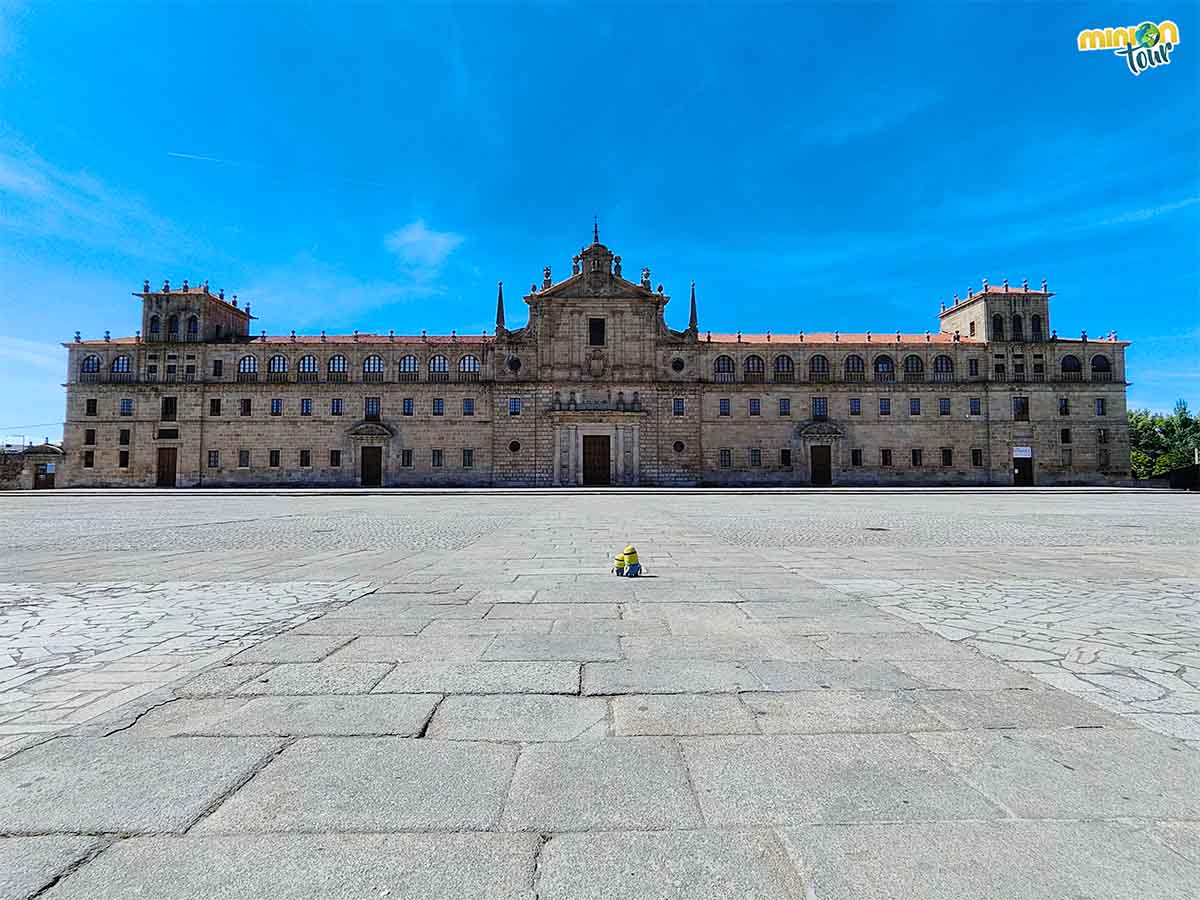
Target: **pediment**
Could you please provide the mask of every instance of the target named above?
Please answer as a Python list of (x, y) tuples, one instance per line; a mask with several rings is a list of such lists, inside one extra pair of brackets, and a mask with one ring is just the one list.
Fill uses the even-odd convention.
[(368, 421), (363, 421), (353, 426), (347, 430), (347, 434), (352, 437), (366, 437), (389, 438), (394, 436), (394, 430), (380, 422)]
[(639, 300), (650, 300), (667, 299), (641, 284), (632, 282), (622, 277), (601, 271), (602, 272), (582, 272), (527, 296), (526, 300), (531, 302), (539, 300), (564, 300), (602, 297), (616, 299)]
[(797, 425), (795, 429), (796, 436), (802, 440), (825, 439), (838, 439), (844, 436), (844, 430), (834, 423), (827, 421), (818, 421), (814, 420), (803, 424)]

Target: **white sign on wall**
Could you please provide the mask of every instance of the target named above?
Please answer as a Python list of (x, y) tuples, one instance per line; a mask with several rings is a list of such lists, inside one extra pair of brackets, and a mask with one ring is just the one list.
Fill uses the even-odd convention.
[(1013, 458), (1033, 458), (1032, 447), (1024, 447), (1018, 446), (1013, 448)]

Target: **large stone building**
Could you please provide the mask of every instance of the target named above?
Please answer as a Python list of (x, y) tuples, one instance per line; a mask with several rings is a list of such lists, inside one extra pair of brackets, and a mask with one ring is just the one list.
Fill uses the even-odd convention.
[(669, 298), (643, 268), (637, 281), (624, 278), (621, 261), (597, 238), (574, 258), (570, 277), (555, 282), (549, 267), (527, 296), (528, 324), (508, 329), (501, 292), (494, 335), (254, 335), (250, 309), (199, 286), (141, 290), (142, 327), (137, 336), (70, 343), (64, 461), (58, 467), (58, 486), (401, 485), (662, 485), (1097, 484), (1130, 477), (1125, 394), (1125, 344), (1114, 336), (1065, 340), (1052, 331), (1047, 287), (984, 285), (940, 311), (940, 328), (931, 332), (713, 334), (700, 328), (693, 287), (687, 328), (674, 330), (663, 317)]

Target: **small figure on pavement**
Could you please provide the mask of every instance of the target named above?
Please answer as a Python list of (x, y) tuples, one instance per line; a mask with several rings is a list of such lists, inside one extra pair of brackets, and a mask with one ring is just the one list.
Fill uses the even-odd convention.
[(631, 544), (624, 548), (623, 554), (625, 567), (625, 577), (637, 577), (641, 574), (641, 569), (636, 548)]
[(620, 577), (625, 574), (625, 556), (624, 551), (618, 551), (615, 555), (612, 569), (612, 573)]

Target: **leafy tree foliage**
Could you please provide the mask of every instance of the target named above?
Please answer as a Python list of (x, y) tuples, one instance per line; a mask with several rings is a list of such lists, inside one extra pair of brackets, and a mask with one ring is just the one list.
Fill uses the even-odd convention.
[(1152, 413), (1148, 410), (1131, 410), (1128, 414), (1131, 448), (1131, 466), (1135, 477), (1141, 479), (1163, 474), (1192, 464), (1194, 448), (1200, 447), (1200, 419), (1190, 413), (1185, 401), (1178, 400), (1171, 415)]

